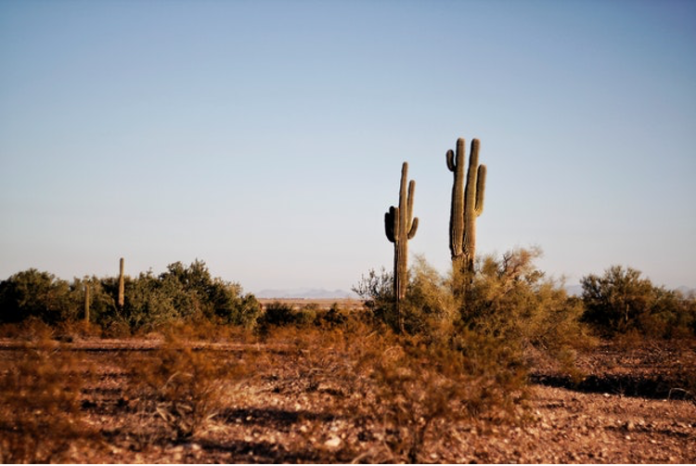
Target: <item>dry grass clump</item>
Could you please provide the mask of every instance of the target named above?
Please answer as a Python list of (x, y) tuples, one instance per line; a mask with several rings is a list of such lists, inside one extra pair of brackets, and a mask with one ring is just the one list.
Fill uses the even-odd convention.
[(235, 396), (235, 388), (249, 372), (251, 365), (246, 361), (239, 359), (233, 354), (206, 348), (195, 348), (192, 343), (174, 337), (170, 334), (163, 346), (141, 360), (130, 359), (125, 363), (130, 365), (130, 370), (139, 388), (141, 418), (159, 419), (164, 425), (166, 430), (176, 439), (186, 439), (204, 430), (210, 420), (222, 411)]
[[(358, 319), (348, 319), (343, 325), (326, 328), (277, 327), (266, 336), (267, 340), (285, 345), (293, 360), (292, 371), (285, 371), (275, 382), (276, 390), (287, 395), (305, 396), (309, 394), (322, 400), (323, 413), (355, 427), (356, 438), (345, 438), (340, 442), (341, 450), (337, 457), (357, 461), (382, 462), (420, 462), (428, 459), (423, 454), (444, 439), (452, 439), (452, 432), (460, 427), (480, 423), (516, 422), (524, 413), (523, 402), (528, 393), (526, 368), (513, 357), (515, 353), (499, 346), (499, 342), (476, 338), (474, 334), (467, 333), (454, 340), (435, 340), (428, 336), (398, 335), (388, 327), (366, 323)], [(311, 431), (313, 438), (322, 434)]]
[(357, 366), (359, 372), (368, 378), (370, 395), (363, 399), (368, 402), (358, 408), (369, 415), (377, 426), (383, 449), (365, 453), (371, 461), (389, 461), (418, 463), (424, 461), (423, 453), (430, 442), (441, 441), (449, 436), (459, 426), (481, 421), (492, 422), (516, 422), (524, 412), (523, 402), (527, 395), (526, 370), (496, 345), (464, 335), (455, 343), (428, 341), (420, 337), (397, 335), (387, 331), (371, 333), (361, 341), (361, 354)]
[(71, 447), (88, 440), (91, 435), (80, 412), (80, 393), (89, 370), (77, 373), (75, 368), (88, 369), (81, 366), (73, 354), (63, 350), (58, 343), (45, 339), (32, 343), (27, 343), (25, 349), (17, 354), (17, 358), (11, 361), (2, 361), (0, 372), (0, 460), (5, 463), (30, 463), (69, 462), (69, 451)]

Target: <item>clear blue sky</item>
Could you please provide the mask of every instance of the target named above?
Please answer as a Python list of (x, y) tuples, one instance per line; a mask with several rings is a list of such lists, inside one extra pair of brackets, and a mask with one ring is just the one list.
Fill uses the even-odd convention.
[(567, 276), (569, 285), (615, 264), (636, 267), (657, 284), (696, 286), (696, 6), (694, 1), (185, 1), (0, 1), (0, 10), (0, 280), (33, 266), (67, 279), (88, 274), (116, 275), (121, 255), (131, 276), (150, 269), (159, 274), (170, 262), (204, 260), (213, 275), (241, 283), (246, 290), (305, 287), (350, 289), (369, 268), (392, 267), (392, 246), (384, 235), (383, 214), (397, 200), (401, 162), (410, 161), (410, 177), (417, 181), (415, 212), (422, 224), (409, 247), (444, 273), (449, 268), (448, 225), (451, 179), (444, 157), (458, 137), (481, 138), (481, 161), (488, 165), (486, 209), (478, 222), (478, 252), (500, 254), (513, 247), (540, 245), (545, 255), (538, 265), (553, 277)]

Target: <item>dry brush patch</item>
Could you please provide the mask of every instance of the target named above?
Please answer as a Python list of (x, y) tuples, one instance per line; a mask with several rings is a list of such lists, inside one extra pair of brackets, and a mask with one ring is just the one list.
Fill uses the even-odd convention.
[(63, 462), (68, 460), (72, 450), (90, 445), (91, 449), (99, 449), (95, 434), (84, 421), (80, 408), (81, 392), (93, 371), (73, 354), (54, 341), (43, 339), (32, 343), (25, 343), (23, 349), (15, 354), (11, 360), (3, 359), (0, 371), (0, 458), (4, 463), (44, 462)]
[[(42, 443), (35, 458), (11, 457), (14, 461), (254, 463), (297, 462), (548, 462), (688, 462), (696, 459), (695, 449), (688, 446), (696, 428), (693, 422), (696, 406), (688, 401), (654, 400), (613, 393), (588, 394), (564, 388), (524, 385), (524, 373), (501, 345), (469, 335), (439, 347), (416, 337), (400, 337), (384, 329), (353, 321), (327, 329), (313, 327), (272, 329), (262, 340), (238, 345), (170, 337), (151, 340), (98, 341), (63, 344), (51, 342), (47, 354), (24, 354), (26, 341), (0, 351), (3, 378), (20, 360), (51, 361), (51, 371), (42, 379), (82, 384), (58, 411), (65, 426), (65, 442), (52, 445), (28, 419), (11, 432)], [(601, 374), (607, 362), (620, 356), (612, 373), (665, 367), (664, 356), (688, 363), (695, 353), (652, 351), (616, 354), (600, 347), (588, 362), (580, 358), (586, 372)], [(25, 399), (21, 404), (25, 416), (32, 404)], [(42, 385), (24, 380), (19, 385), (27, 387)], [(17, 403), (14, 398), (1, 409)]]
[(137, 395), (140, 402), (138, 406), (142, 416), (158, 419), (163, 423), (166, 432), (170, 432), (176, 440), (185, 440), (204, 430), (212, 419), (226, 407), (234, 403), (238, 388), (250, 371), (251, 365), (236, 357), (234, 353), (220, 351), (206, 347), (195, 347), (191, 342), (171, 337), (148, 357), (136, 362), (131, 360), (126, 363), (137, 385)]

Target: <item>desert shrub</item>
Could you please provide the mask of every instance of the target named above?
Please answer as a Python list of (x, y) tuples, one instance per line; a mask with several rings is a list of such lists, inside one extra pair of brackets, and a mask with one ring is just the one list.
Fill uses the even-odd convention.
[(148, 414), (161, 420), (176, 439), (189, 438), (204, 429), (207, 424), (229, 402), (228, 398), (234, 394), (234, 384), (239, 383), (247, 371), (247, 366), (238, 362), (233, 356), (217, 351), (203, 348), (197, 349), (190, 344), (171, 336), (167, 342), (150, 356), (138, 361), (127, 361), (130, 370), (140, 387), (142, 402), (141, 408)]
[(71, 446), (91, 438), (90, 432), (83, 420), (80, 410), (79, 395), (85, 381), (85, 373), (76, 373), (76, 367), (84, 367), (70, 354), (53, 341), (44, 339), (27, 345), (11, 362), (0, 369), (0, 460), (5, 463), (41, 462), (68, 462), (67, 452)]
[(56, 332), (54, 327), (48, 324), (38, 317), (30, 316), (16, 326), (17, 334), (15, 335), (24, 340), (34, 342), (46, 342), (54, 337)]
[(167, 271), (156, 277), (150, 272), (140, 275), (137, 280), (126, 280), (126, 304), (123, 314), (129, 325), (135, 328), (147, 327), (155, 328), (178, 319), (188, 319), (195, 320), (206, 319), (225, 324), (231, 324), (252, 327), (261, 312), (261, 306), (253, 295), (249, 294), (244, 295), (241, 285), (224, 281), (218, 278), (213, 279), (202, 261), (196, 261), (187, 267), (178, 262), (169, 265)]
[(325, 328), (332, 328), (345, 325), (349, 318), (348, 313), (341, 308), (338, 303), (332, 303), (329, 309), (325, 311), (317, 310), (314, 322), (316, 325)]
[[(595, 341), (586, 325), (579, 321), (583, 311), (582, 301), (569, 297), (561, 284), (546, 277), (533, 263), (542, 253), (537, 249), (517, 249), (504, 254), (501, 258), (487, 256), (478, 260), (473, 274), (455, 273), (444, 279), (422, 259), (418, 257), (410, 273), (410, 283), (406, 296), (401, 305), (407, 335), (417, 336), (430, 345), (449, 345), (461, 354), (467, 362), (466, 370), (470, 373), (496, 373), (499, 378), (515, 385), (536, 364), (550, 364), (575, 377), (581, 376), (575, 364), (577, 351), (594, 345)], [(388, 289), (389, 275), (372, 273), (353, 289), (364, 297), (376, 322), (383, 322), (397, 332), (396, 320), (388, 318), (393, 305)], [(494, 405), (500, 405), (501, 401), (482, 395), (478, 398)]]
[(460, 333), (454, 342), (436, 340), (418, 335), (397, 335), (389, 328), (383, 327), (377, 331), (367, 332), (352, 347), (357, 361), (354, 371), (357, 379), (351, 386), (359, 387), (361, 378), (367, 379), (369, 389), (354, 401), (349, 409), (371, 418), (387, 451), (370, 453), (372, 462), (421, 462), (425, 460), (423, 454), (431, 440), (441, 441), (451, 434), (455, 425), (485, 419), (495, 422), (515, 422), (524, 414), (523, 403), (528, 391), (525, 368), (498, 344), (471, 332)]
[(257, 323), (258, 318), (262, 312), (261, 305), (253, 294), (248, 294), (242, 295), (240, 286), (236, 284), (224, 284), (226, 300), (225, 305), (218, 308), (216, 312), (223, 322), (248, 328), (253, 328)]
[(81, 320), (67, 320), (57, 324), (55, 327), (55, 335), (58, 340), (66, 342), (71, 342), (79, 339), (94, 338), (98, 338), (102, 336), (102, 328), (95, 324)]
[(93, 277), (75, 278), (71, 283), (57, 278), (51, 274), (31, 269), (14, 275), (0, 283), (0, 323), (20, 322), (29, 317), (36, 317), (52, 325), (62, 322), (74, 322), (84, 319), (85, 287), (90, 288), (90, 321), (105, 329), (126, 326), (135, 331), (146, 331), (163, 326), (175, 320), (185, 319), (196, 320), (207, 319), (217, 323), (253, 327), (261, 311), (261, 306), (252, 294), (244, 294), (240, 285), (212, 277), (203, 261), (195, 261), (187, 267), (178, 262), (169, 265), (166, 272), (156, 276), (150, 271), (125, 279), (125, 304), (122, 310), (117, 308), (118, 279), (114, 277), (99, 278)]
[(40, 272), (34, 268), (15, 274), (0, 283), (0, 322), (19, 322), (29, 317), (36, 317), (48, 323), (54, 323), (67, 319), (70, 313), (69, 287), (67, 282), (59, 279), (47, 272)]
[(0, 322), (19, 322), (31, 317), (38, 318), (49, 324), (54, 325), (61, 322), (84, 320), (85, 287), (90, 286), (90, 322), (100, 322), (102, 317), (114, 312), (115, 307), (114, 300), (103, 287), (101, 281), (95, 277), (76, 278), (71, 282), (59, 279), (47, 272), (39, 272), (34, 268), (14, 275), (0, 283)]
[[(451, 294), (445, 287), (444, 281), (434, 269), (428, 265), (423, 257), (416, 257), (415, 265), (409, 271), (409, 285), (407, 289), (406, 296), (401, 303), (401, 309), (404, 330), (409, 334), (417, 334), (431, 331), (433, 326), (445, 325), (451, 320), (453, 305)], [(393, 274), (383, 269), (379, 273), (371, 269), (352, 290), (363, 299), (364, 305), (376, 323), (384, 323), (397, 332), (400, 328), (393, 291)]]
[(497, 339), (509, 346), (516, 346), (520, 351), (533, 347), (551, 354), (563, 354), (568, 348), (590, 346), (593, 341), (580, 319), (584, 308), (578, 300), (569, 298), (564, 288), (552, 279), (547, 279), (542, 271), (535, 266), (534, 261), (542, 254), (539, 249), (517, 249), (504, 254), (500, 261), (489, 255), (479, 261), (476, 273), (461, 302), (461, 324), (476, 333)]
[(292, 306), (278, 301), (274, 301), (266, 306), (263, 313), (258, 320), (258, 323), (261, 328), (267, 328), (273, 326), (283, 326), (291, 324), (295, 322), (295, 313)]
[(292, 305), (278, 301), (274, 301), (266, 306), (265, 310), (259, 318), (257, 322), (259, 329), (262, 333), (266, 333), (270, 328), (287, 326), (304, 327), (317, 323), (320, 312), (317, 305), (310, 303), (296, 310)]
[(649, 279), (641, 277), (641, 272), (630, 267), (612, 266), (601, 277), (592, 274), (582, 278), (581, 282), (583, 289), (582, 299), (585, 305), (584, 320), (590, 323), (606, 336), (636, 332), (647, 336), (662, 337), (684, 336), (696, 333), (696, 301), (677, 292), (654, 286)]
[(358, 283), (352, 289), (362, 300), (371, 317), (376, 321), (385, 323), (392, 328), (398, 328), (398, 321), (394, 302), (393, 285), (393, 274), (382, 268), (379, 273), (373, 269), (369, 270), (367, 276), (363, 275)]
[(74, 310), (72, 313), (72, 319), (79, 321), (84, 319), (85, 288), (89, 287), (89, 321), (103, 328), (116, 316), (116, 295), (117, 283), (116, 279), (101, 279), (95, 276), (86, 276), (81, 279), (76, 277), (70, 285), (72, 306)]
[[(568, 348), (593, 344), (588, 330), (580, 321), (583, 310), (581, 301), (569, 297), (561, 284), (547, 278), (533, 263), (541, 254), (540, 249), (517, 249), (506, 253), (499, 259), (489, 255), (478, 260), (474, 275), (452, 274), (445, 279), (422, 258), (418, 256), (410, 272), (410, 281), (406, 296), (401, 305), (407, 334), (426, 336), (434, 340), (449, 340), (466, 329), (487, 337), (499, 339), (502, 344), (516, 347), (520, 352), (534, 346), (551, 354), (564, 354)], [(384, 322), (396, 331), (396, 319), (390, 318), (394, 306), (391, 290), (391, 276), (384, 271), (381, 275), (372, 271), (353, 289), (365, 300), (376, 321)]]
[[(331, 327), (317, 327), (277, 326), (269, 329), (268, 340), (281, 345), (294, 364), (287, 368), (273, 368), (273, 390), (292, 395), (321, 397), (324, 413), (344, 420), (354, 426), (355, 434), (347, 436), (341, 443), (338, 459), (353, 458), (354, 462), (414, 462), (430, 460), (424, 453), (435, 444), (454, 440), (453, 432), (460, 427), (485, 422), (515, 422), (524, 415), (523, 401), (527, 393), (525, 366), (496, 341), (479, 337), (472, 332), (465, 332), (454, 340), (432, 338), (432, 334), (398, 335), (387, 324), (346, 316), (345, 322)], [(328, 433), (311, 430), (311, 436), (320, 437)]]
[(124, 322), (132, 329), (151, 329), (156, 328), (179, 317), (179, 313), (174, 304), (181, 304), (181, 298), (178, 292), (170, 283), (164, 284), (150, 272), (140, 274), (136, 279), (125, 278), (125, 304), (117, 317)]
[(202, 318), (198, 319), (183, 319), (173, 321), (154, 334), (163, 336), (168, 341), (180, 340), (194, 342), (227, 342), (231, 341), (246, 342), (253, 341), (254, 336), (252, 330), (248, 328), (240, 326), (221, 325), (214, 320)]
[(427, 263), (423, 257), (417, 256), (414, 265), (410, 271), (410, 283), (402, 308), (404, 327), (407, 333), (413, 335), (423, 335), (435, 340), (447, 340), (454, 330), (453, 326), (457, 318), (456, 301), (453, 295), (447, 287), (447, 281), (440, 276), (438, 272)]

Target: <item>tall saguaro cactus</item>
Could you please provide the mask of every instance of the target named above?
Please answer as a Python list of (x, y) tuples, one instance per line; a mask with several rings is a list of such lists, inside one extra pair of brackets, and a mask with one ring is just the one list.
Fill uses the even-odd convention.
[(408, 241), (415, 236), (418, 226), (418, 218), (413, 218), (413, 208), (415, 192), (415, 180), (408, 181), (408, 163), (404, 162), (402, 166), (398, 207), (391, 206), (385, 216), (385, 228), (387, 239), (394, 244), (394, 294), (396, 301), (397, 313), (399, 329), (403, 331), (403, 321), (400, 309), (400, 301), (405, 297), (408, 280)]
[(454, 175), (452, 194), (450, 225), (450, 248), (453, 264), (456, 270), (470, 273), (474, 271), (476, 240), (476, 219), (483, 212), (486, 175), (486, 166), (478, 164), (478, 158), (480, 143), (479, 139), (473, 139), (471, 145), (468, 169), (465, 178), (465, 142), (464, 138), (458, 138), (456, 145), (456, 154), (450, 149), (446, 155), (447, 166)]
[(119, 310), (123, 310), (125, 302), (125, 289), (124, 266), (124, 258), (120, 258), (119, 265), (120, 273), (119, 271), (118, 290), (118, 296), (117, 305)]

